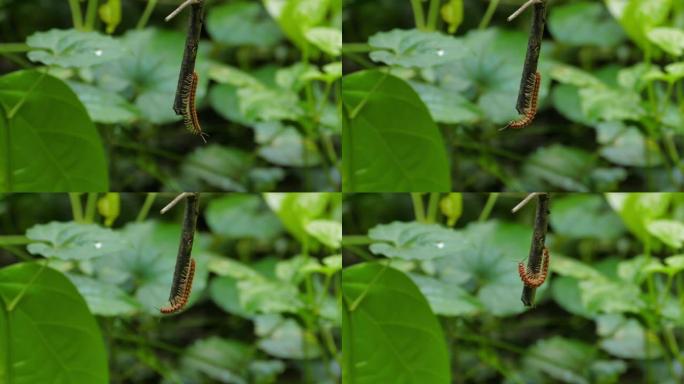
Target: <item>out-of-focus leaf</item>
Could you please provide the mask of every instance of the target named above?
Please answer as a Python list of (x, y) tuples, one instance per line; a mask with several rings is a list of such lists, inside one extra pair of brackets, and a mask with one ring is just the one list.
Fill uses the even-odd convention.
[(436, 315), (457, 317), (462, 316), (471, 316), (477, 314), (481, 309), (481, 305), (478, 300), (456, 284), (452, 284), (429, 277), (416, 274), (408, 274), (428, 301), (432, 310)]
[(370, 53), (371, 60), (391, 65), (395, 65), (409, 68), (414, 67), (420, 68), (439, 65), (459, 60), (465, 55), (462, 41), (454, 37), (445, 35), (439, 32), (427, 32), (414, 29), (410, 30), (395, 29), (388, 32), (379, 32), (369, 38), (368, 43), (375, 50)]
[(100, 316), (129, 316), (135, 313), (139, 309), (139, 304), (122, 290), (115, 285), (102, 282), (91, 278), (69, 273), (67, 276), (76, 287), (87, 303), (89, 308), (92, 313)]
[(210, 201), (205, 213), (207, 223), (214, 233), (231, 238), (240, 238), (249, 237), (264, 240), (272, 239), (281, 232), (282, 228), (278, 219), (265, 205), (258, 195), (236, 194), (223, 197)]
[(181, 361), (182, 365), (187, 369), (200, 371), (211, 379), (216, 380), (222, 383), (239, 384), (247, 384), (247, 367), (254, 353), (253, 349), (249, 346), (241, 342), (212, 336), (208, 338), (195, 341), (187, 350)]
[(207, 30), (213, 39), (219, 42), (230, 46), (249, 45), (264, 47), (268, 47), (277, 44), (282, 37), (277, 25), (267, 14), (262, 6), (259, 2), (243, 1), (238, 1), (215, 6), (209, 8), (209, 12), (207, 18)]
[(54, 257), (64, 260), (84, 260), (106, 256), (111, 256), (124, 249), (128, 246), (118, 233), (94, 224), (83, 224), (72, 222), (52, 222), (47, 224), (36, 225), (27, 230), (26, 235), (29, 239), (40, 242), (29, 244), (27, 248), (29, 252), (46, 257)]
[(603, 4), (595, 2), (585, 1), (576, 1), (563, 5), (552, 7), (548, 22), (550, 30), (555, 39), (566, 44), (577, 46), (590, 45), (602, 47), (612, 47), (623, 41), (625, 37), (621, 28), (609, 14)]
[(45, 32), (36, 32), (27, 38), (26, 43), (35, 50), (29, 52), (28, 57), (31, 61), (40, 62), (49, 65), (58, 65), (64, 67), (82, 67), (105, 63), (118, 59), (126, 53), (125, 49), (119, 41), (96, 32), (85, 32), (72, 29), (66, 30), (52, 29)]
[[(620, 218), (612, 211), (601, 196), (589, 195), (572, 195), (552, 200), (552, 205), (553, 215), (550, 216), (551, 223), (556, 233), (566, 236), (579, 238), (614, 239), (621, 235), (625, 229), (621, 222)], [(597, 228), (602, 228), (598, 232)]]

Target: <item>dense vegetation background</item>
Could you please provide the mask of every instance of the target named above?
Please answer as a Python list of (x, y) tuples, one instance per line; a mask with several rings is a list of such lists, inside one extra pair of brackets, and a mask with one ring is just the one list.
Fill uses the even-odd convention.
[(684, 2), (669, 0), (548, 0), (548, 17), (539, 65), (542, 78), (538, 116), (532, 125), (521, 130), (499, 130), (518, 117), (515, 107), (532, 15), (531, 9), (509, 23), (505, 19), (524, 2), (515, 0), (344, 0), (344, 51), (345, 77), (343, 81), (344, 124), (344, 191), (351, 191), (567, 191), (657, 191), (682, 189), (684, 165), (681, 160), (684, 108)]
[(199, 190), (204, 191), (339, 190), (340, 179), (338, 154), (341, 125), (337, 105), (341, 67), (341, 0), (205, 1), (205, 21), (196, 66), (200, 79), (196, 99), (201, 125), (209, 136), (207, 145), (187, 131), (172, 109), (188, 23), (188, 9), (166, 24), (163, 19), (182, 1), (132, 0), (0, 0), (0, 10), (0, 180), (0, 191), (122, 191)]
[(317, 383), (340, 383), (340, 340), (339, 287), (341, 224), (341, 196), (334, 194), (201, 195), (200, 217), (192, 255), (198, 265), (188, 306), (178, 315), (162, 316), (158, 309), (167, 304), (181, 232), (182, 203), (162, 217), (158, 212), (174, 196), (149, 194), (63, 195), (12, 194), (0, 196), (0, 357), (0, 383), (49, 382), (59, 378), (75, 383)]
[(529, 254), (534, 214), (534, 201), (514, 215), (511, 210), (524, 196), (516, 194), (441, 194), (407, 195), (356, 194), (345, 197), (343, 252), (343, 376), (355, 384), (385, 382), (428, 383), (680, 383), (684, 378), (684, 355), (681, 350), (684, 334), (684, 194), (551, 194), (550, 223), (546, 246), (551, 250), (550, 275), (537, 292), (535, 308), (525, 308), (520, 300), (523, 287), (516, 266)]

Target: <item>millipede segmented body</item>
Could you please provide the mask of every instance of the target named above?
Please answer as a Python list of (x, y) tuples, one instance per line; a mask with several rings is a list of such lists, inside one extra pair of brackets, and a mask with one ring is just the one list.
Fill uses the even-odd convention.
[(185, 78), (182, 91), (183, 107), (183, 119), (185, 127), (191, 132), (196, 135), (199, 135), (206, 144), (205, 135), (201, 128), (197, 114), (196, 107), (196, 92), (199, 78), (197, 73), (195, 72)]
[(187, 303), (191, 292), (195, 269), (195, 260), (190, 258), (190, 263), (186, 268), (181, 278), (181, 284), (179, 284), (179, 289), (170, 300), (170, 305), (160, 309), (160, 313), (169, 314), (180, 311)]
[(550, 255), (547, 248), (543, 248), (543, 255), (541, 269), (539, 272), (535, 273), (534, 271), (526, 270), (525, 266), (521, 261), (518, 265), (518, 271), (521, 279), (525, 285), (529, 287), (536, 288), (542, 285), (545, 281), (548, 274), (548, 271), (550, 259)]
[(536, 115), (537, 109), (538, 95), (540, 87), (541, 80), (541, 76), (539, 72), (536, 72), (533, 78), (528, 81), (529, 103), (526, 110), (524, 115), (518, 120), (511, 121), (506, 127), (507, 128), (520, 129), (526, 127), (531, 124), (534, 119)]

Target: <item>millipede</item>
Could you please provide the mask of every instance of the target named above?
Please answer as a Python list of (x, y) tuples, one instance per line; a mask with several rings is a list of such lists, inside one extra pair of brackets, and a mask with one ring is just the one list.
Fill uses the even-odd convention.
[(171, 314), (180, 311), (187, 303), (191, 292), (195, 269), (195, 260), (191, 258), (189, 264), (184, 271), (176, 285), (178, 288), (170, 299), (170, 305), (161, 308), (160, 312), (164, 314)]
[(182, 90), (183, 108), (183, 114), (182, 114), (185, 127), (192, 133), (201, 137), (206, 144), (205, 136), (207, 135), (202, 131), (197, 114), (196, 105), (196, 92), (199, 79), (197, 72), (194, 72), (185, 78)]
[(538, 96), (540, 87), (541, 79), (541, 74), (538, 72), (536, 72), (533, 78), (528, 81), (529, 95), (530, 99), (529, 103), (524, 115), (520, 119), (512, 121), (504, 128), (520, 129), (529, 126), (532, 122), (536, 116), (537, 108)]
[(543, 255), (541, 271), (537, 272), (526, 270), (526, 268), (522, 262), (518, 263), (518, 271), (521, 279), (525, 285), (529, 287), (536, 288), (542, 285), (545, 281), (548, 274), (548, 270), (550, 259), (550, 255), (547, 248), (543, 248)]

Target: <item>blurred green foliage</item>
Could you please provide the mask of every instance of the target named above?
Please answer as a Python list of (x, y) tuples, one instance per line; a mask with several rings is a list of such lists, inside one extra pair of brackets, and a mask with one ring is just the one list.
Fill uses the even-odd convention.
[[(0, 377), (31, 381), (35, 372), (51, 377), (69, 375), (78, 382), (101, 383), (193, 382), (198, 383), (339, 383), (341, 358), (339, 297), (341, 224), (341, 194), (261, 194), (202, 195), (200, 217), (192, 254), (197, 266), (189, 303), (179, 315), (162, 316), (158, 309), (167, 303), (179, 243), (182, 206), (163, 216), (153, 213), (171, 199), (169, 195), (107, 194), (70, 195), (7, 195), (0, 198), (3, 209), (0, 240), (0, 324), (11, 325), (9, 334), (0, 326), (0, 355), (8, 357), (0, 363)], [(73, 375), (84, 375), (88, 372), (88, 381)]]
[[(522, 3), (517, 1), (433, 0), (375, 1), (349, 0), (345, 2), (344, 61), (349, 82), (362, 70), (379, 71), (409, 84), (429, 111), (433, 122), (410, 122), (414, 136), (431, 133), (436, 122), (445, 143), (440, 151), (449, 158), (449, 170), (434, 169), (434, 174), (449, 175), (455, 191), (615, 191), (645, 191), (680, 190), (684, 182), (684, 166), (679, 155), (683, 147), (684, 107), (684, 74), (683, 67), (684, 5), (681, 1), (661, 0), (550, 1), (548, 5), (548, 19), (539, 64), (542, 81), (539, 99), (540, 111), (532, 125), (522, 130), (498, 131), (518, 115), (515, 108), (530, 27), (531, 10), (509, 23), (505, 19)], [(345, 181), (373, 171), (373, 166), (405, 157), (404, 149), (415, 144), (415, 137), (388, 131), (381, 122), (367, 122), (364, 108), (356, 108), (352, 98), (343, 92), (345, 154), (352, 154), (354, 159), (368, 157), (372, 150), (375, 161), (343, 167)], [(411, 161), (414, 168), (386, 175), (377, 191), (419, 191), (428, 189), (403, 187), (399, 181), (425, 175), (431, 164), (426, 159)], [(379, 132), (376, 146), (364, 146), (352, 140), (370, 125)], [(378, 115), (393, 116), (403, 109), (400, 104), (381, 106), (368, 97), (368, 108)], [(380, 80), (368, 78), (363, 86), (380, 99)], [(353, 184), (344, 184), (344, 191), (363, 191)], [(375, 152), (377, 147), (388, 148), (388, 154)]]
[[(0, 120), (1, 141), (3, 171), (0, 175), (0, 191), (204, 190), (235, 191), (301, 190), (332, 191), (340, 189), (339, 141), (341, 130), (337, 93), (341, 74), (341, 1), (288, 0), (283, 2), (206, 1), (204, 30), (198, 52), (196, 71), (200, 78), (197, 94), (197, 106), (203, 130), (210, 135), (209, 146), (189, 134), (172, 108), (184, 46), (188, 10), (166, 24), (162, 19), (176, 6), (170, 3), (130, 1), (49, 2), (35, 0), (2, 2), (0, 18), (7, 25), (22, 24), (21, 28), (0, 30), (0, 74), (0, 100), (5, 118)], [(49, 162), (60, 166), (62, 183), (47, 179), (36, 186), (26, 186), (21, 178), (42, 179), (39, 171), (23, 167), (22, 159), (37, 156), (35, 168), (42, 169)], [(73, 94), (46, 87), (46, 81), (68, 85), (79, 100), (68, 102), (88, 113), (69, 113), (50, 103), (29, 103), (40, 95), (52, 99), (70, 99)], [(93, 137), (88, 144), (105, 150), (107, 162), (71, 148), (81, 144), (82, 129)], [(44, 120), (31, 123), (46, 132), (31, 133), (32, 143), (24, 143), (23, 113), (37, 114)], [(23, 104), (11, 93), (20, 74), (41, 78), (22, 87), (29, 100)], [(77, 163), (97, 165), (89, 177), (71, 168)], [(95, 182), (98, 177), (110, 182)]]
[[(537, 291), (536, 307), (525, 308), (520, 299), (523, 286), (516, 267), (529, 253), (534, 217), (534, 202), (513, 215), (511, 210), (523, 197), (515, 194), (432, 194), (403, 195), (357, 194), (345, 198), (344, 235), (343, 308), (344, 349), (343, 372), (365, 383), (373, 371), (388, 382), (423, 383), (429, 370), (434, 383), (536, 382), (543, 383), (681, 383), (684, 358), (679, 348), (684, 340), (684, 256), (684, 195), (675, 193), (551, 194), (550, 223), (546, 243), (551, 255), (549, 278)], [(456, 195), (463, 199), (463, 211), (451, 229), (449, 223), (454, 212), (445, 201), (454, 200)], [(401, 352), (382, 359), (373, 359), (373, 347)], [(446, 347), (449, 364), (441, 366), (439, 357), (421, 361), (417, 356), (440, 356)], [(427, 302), (432, 316), (426, 315), (423, 302)]]

